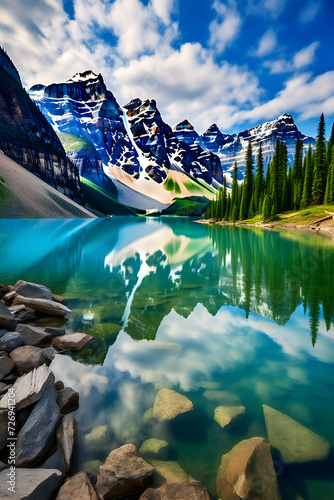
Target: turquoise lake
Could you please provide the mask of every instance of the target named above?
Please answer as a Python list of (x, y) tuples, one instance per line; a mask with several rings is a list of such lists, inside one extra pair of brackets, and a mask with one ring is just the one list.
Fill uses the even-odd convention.
[[(80, 407), (74, 414), (78, 422), (79, 436), (79, 468), (93, 469), (97, 464), (86, 462), (103, 461), (113, 448), (130, 441), (139, 447), (148, 438), (154, 437), (167, 440), (171, 448), (166, 459), (175, 461), (192, 477), (204, 482), (215, 500), (215, 480), (221, 457), (240, 441), (255, 436), (267, 437), (262, 408), (263, 403), (286, 414), (334, 444), (334, 245), (327, 238), (307, 233), (266, 231), (258, 229), (226, 226), (211, 227), (182, 218), (147, 219), (121, 218), (82, 220), (0, 220), (0, 284), (14, 284), (19, 278), (49, 286), (53, 292), (70, 298), (71, 316), (65, 325), (68, 330), (87, 332), (95, 338), (78, 354), (58, 354), (51, 365), (56, 377), (80, 393)], [(332, 450), (327, 460), (304, 464), (276, 465), (283, 500), (333, 500), (334, 496), (334, 455)], [(160, 388), (171, 388), (188, 397), (194, 403), (194, 410), (167, 425), (143, 419)], [(237, 394), (246, 408), (246, 414), (229, 427), (223, 429), (213, 420), (214, 410), (219, 403), (208, 400), (203, 394), (212, 382), (217, 389)], [(85, 437), (98, 427), (100, 441)], [(48, 458), (46, 466), (56, 466), (58, 456)]]

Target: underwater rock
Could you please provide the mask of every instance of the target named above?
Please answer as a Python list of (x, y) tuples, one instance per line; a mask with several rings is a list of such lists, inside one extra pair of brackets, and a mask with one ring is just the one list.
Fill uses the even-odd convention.
[(269, 443), (274, 447), (278, 449), (285, 463), (299, 463), (326, 459), (329, 453), (330, 445), (326, 440), (290, 417), (264, 404), (263, 408)]
[(161, 389), (158, 393), (155, 399), (153, 409), (153, 416), (161, 420), (171, 420), (179, 415), (193, 410), (193, 403), (186, 397), (172, 390), (168, 389)]
[(140, 455), (151, 457), (156, 457), (156, 458), (167, 452), (169, 445), (167, 441), (159, 440), (160, 439), (151, 438), (143, 442), (138, 451)]
[(137, 449), (133, 444), (129, 444), (112, 451), (107, 458), (104, 464), (100, 467), (97, 478), (96, 489), (101, 500), (109, 500), (121, 498), (128, 495), (133, 495), (140, 494), (152, 481), (154, 468), (143, 459), (137, 456)]
[(203, 394), (203, 395), (207, 400), (215, 402), (219, 402), (221, 405), (228, 406), (242, 406), (242, 403), (240, 397), (232, 393), (226, 391), (210, 390), (206, 390)]
[(209, 492), (205, 486), (201, 482), (197, 482), (179, 484), (181, 483), (166, 483), (158, 488), (150, 488), (146, 489), (144, 493), (140, 496), (139, 500), (186, 500), (210, 500)]
[(173, 461), (150, 460), (150, 462), (153, 466), (158, 474), (168, 483), (191, 483), (195, 481), (177, 462)]
[(109, 440), (109, 434), (108, 430), (107, 425), (103, 425), (95, 428), (89, 433), (84, 436), (84, 440), (85, 446), (91, 450), (98, 451), (104, 449)]
[(230, 424), (234, 420), (241, 415), (245, 413), (246, 409), (242, 406), (220, 406), (215, 409), (214, 416), (214, 420), (223, 428)]
[(221, 464), (219, 468), (216, 483), (216, 488), (218, 496), (225, 500), (281, 500), (277, 479), (270, 451), (270, 445), (264, 438), (258, 437), (254, 437), (250, 439), (241, 441), (228, 453), (222, 456)]

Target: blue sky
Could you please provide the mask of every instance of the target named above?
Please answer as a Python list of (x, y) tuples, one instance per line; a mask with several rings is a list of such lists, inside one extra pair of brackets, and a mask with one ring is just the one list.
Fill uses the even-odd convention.
[(328, 136), (334, 119), (334, 37), (333, 32), (334, 2), (329, 0), (114, 0), (0, 0), (0, 44), (5, 47), (16, 65), (26, 86), (42, 83), (65, 81), (75, 73), (87, 69), (102, 73), (108, 86), (121, 105), (135, 97), (156, 99), (164, 119), (173, 126), (187, 117), (201, 134), (211, 123), (216, 122), (222, 131), (232, 133), (275, 118), (284, 112), (292, 113), (298, 127), (306, 134), (315, 135), (320, 113), (325, 112)]

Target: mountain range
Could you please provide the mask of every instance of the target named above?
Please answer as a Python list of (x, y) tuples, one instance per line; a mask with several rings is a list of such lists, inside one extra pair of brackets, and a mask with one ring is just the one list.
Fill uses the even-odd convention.
[(104, 213), (127, 214), (138, 212), (173, 211), (174, 204), (180, 199), (181, 213), (189, 214), (186, 207), (204, 199), (204, 206), (215, 197), (216, 190), (222, 183), (225, 175), (229, 186), (234, 162), (238, 161), (239, 181), (243, 180), (247, 143), (252, 141), (254, 166), (260, 143), (263, 151), (266, 170), (272, 159), (277, 139), (287, 143), (289, 161), (292, 165), (296, 140), (301, 138), (305, 147), (315, 144), (315, 139), (302, 134), (296, 126), (291, 115), (284, 114), (273, 121), (262, 124), (237, 134), (224, 134), (216, 124), (211, 125), (203, 134), (199, 135), (188, 120), (182, 121), (173, 128), (163, 120), (155, 100), (135, 98), (121, 107), (112, 93), (107, 87), (101, 74), (97, 75), (90, 70), (76, 74), (66, 82), (47, 85), (37, 84), (26, 93), (22, 86), (18, 72), (5, 52), (0, 50), (0, 108), (2, 115), (0, 126), (0, 147), (4, 153), (60, 191), (78, 201), (85, 199), (87, 203)]

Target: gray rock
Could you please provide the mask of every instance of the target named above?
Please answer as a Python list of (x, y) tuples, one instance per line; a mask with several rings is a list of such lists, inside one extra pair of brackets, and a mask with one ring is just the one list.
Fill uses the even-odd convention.
[(257, 499), (266, 500), (281, 500), (280, 494), (277, 482), (277, 478), (272, 459), (269, 444), (264, 438), (259, 437), (255, 437), (250, 439), (241, 441), (228, 453), (222, 457), (221, 464), (218, 471), (216, 486), (217, 493), (220, 498), (231, 500), (253, 500)]
[(30, 298), (18, 295), (14, 300), (13, 304), (23, 304), (28, 307), (35, 310), (46, 314), (52, 316), (59, 316), (63, 317), (72, 312), (67, 307), (59, 303), (44, 299), (36, 298)]
[(86, 472), (79, 472), (74, 476), (69, 479), (61, 488), (57, 497), (56, 500), (98, 500), (97, 494), (93, 486), (90, 481)]
[(17, 321), (19, 322), (26, 323), (34, 321), (38, 318), (38, 314), (34, 309), (27, 307), (24, 306), (24, 310), (21, 311), (15, 315)]
[(31, 413), (26, 423), (19, 433), (16, 445), (16, 467), (27, 467), (39, 463), (44, 457), (56, 440), (56, 431), (61, 421), (62, 417), (60, 413), (59, 408), (56, 403), (56, 392), (53, 388), (43, 394), (42, 398), (38, 401)]
[(2, 392), (6, 387), (6, 383), (2, 382), (0, 382), (0, 394), (2, 394)]
[[(46, 390), (53, 386), (54, 382), (54, 376), (50, 369), (45, 365), (43, 365), (38, 368), (18, 378), (13, 387), (14, 392), (15, 390), (16, 410), (18, 411), (34, 403), (40, 399)], [(0, 402), (0, 409), (8, 409), (8, 394), (5, 395)]]
[(22, 303), (21, 305), (17, 305), (8, 307), (8, 308), (13, 315), (15, 316), (22, 311), (25, 310), (25, 307)]
[(52, 346), (51, 346), (44, 349), (43, 348), (43, 352), (47, 360), (53, 360), (57, 352)]
[(8, 330), (6, 329), (0, 329), (0, 338), (2, 338), (7, 332), (8, 334)]
[(8, 464), (4, 463), (5, 462), (0, 461), (0, 472), (6, 469), (7, 467), (8, 469)]
[(20, 469), (16, 469), (16, 480), (15, 493), (8, 491), (8, 486), (7, 482), (8, 478), (8, 469), (0, 473), (0, 498), (3, 500), (52, 500), (61, 485), (63, 481), (63, 477), (60, 471), (55, 469), (29, 469), (24, 468)]
[(154, 468), (140, 457), (137, 456), (137, 450), (134, 445), (129, 444), (112, 451), (107, 458), (104, 464), (100, 467), (97, 478), (96, 486), (96, 490), (101, 500), (117, 499), (129, 495), (135, 495), (141, 493), (152, 481)]
[(7, 409), (2, 409), (4, 410), (0, 410), (0, 450), (2, 450), (6, 444), (7, 443), (8, 431), (8, 426)]
[(65, 328), (47, 327), (45, 327), (45, 332), (51, 334), (52, 337), (60, 336), (65, 335), (66, 331)]
[(5, 305), (0, 301), (0, 329), (5, 329), (12, 330), (16, 328), (17, 323), (14, 316), (13, 315)]
[(0, 358), (4, 356), (8, 356), (8, 353), (5, 351), (0, 351)]
[(23, 345), (23, 338), (20, 333), (14, 332), (10, 332), (6, 334), (0, 339), (0, 349), (5, 351), (10, 352), (19, 347)]
[(65, 413), (70, 410), (77, 406), (79, 401), (79, 393), (75, 391), (71, 388), (67, 387), (58, 391), (57, 392), (57, 403), (60, 409), (61, 413)]
[(209, 492), (203, 483), (195, 481), (191, 483), (166, 483), (158, 488), (150, 488), (146, 489), (144, 493), (140, 496), (139, 500), (206, 500), (210, 500)]
[(52, 295), (51, 290), (45, 287), (45, 286), (20, 280), (13, 286), (16, 293), (20, 295), (26, 297), (40, 299), (52, 300)]
[(20, 333), (23, 338), (24, 345), (39, 346), (51, 342), (52, 336), (51, 334), (46, 332), (44, 328), (34, 326), (25, 324), (20, 324), (16, 327), (15, 331)]
[(9, 303), (16, 297), (17, 293), (16, 291), (12, 291), (8, 292), (5, 296), (4, 294), (3, 300), (7, 303)]
[(11, 352), (10, 355), (11, 360), (15, 363), (17, 369), (20, 375), (27, 373), (43, 364), (47, 361), (47, 357), (44, 352), (44, 350), (38, 347), (26, 345), (18, 348)]
[(75, 418), (71, 415), (65, 415), (57, 431), (57, 440), (60, 451), (63, 468), (63, 470), (66, 475), (74, 470), (77, 452), (77, 423)]
[(56, 382), (55, 382), (54, 386), (57, 391), (62, 390), (60, 389), (64, 389), (64, 383), (62, 381), (58, 381)]
[(7, 375), (12, 371), (15, 365), (13, 361), (7, 356), (2, 356), (4, 357), (0, 357), (0, 373)]
[(299, 463), (326, 459), (330, 450), (330, 443), (323, 438), (288, 416), (268, 406), (263, 405), (264, 414), (269, 443), (280, 451), (282, 458), (285, 463)]
[(179, 415), (193, 410), (193, 403), (186, 397), (172, 390), (168, 389), (161, 389), (158, 393), (155, 399), (153, 407), (153, 416), (161, 420), (171, 420)]

